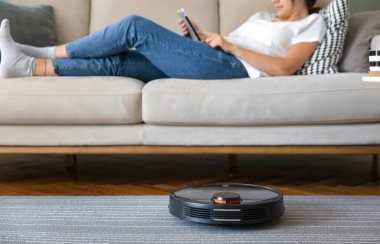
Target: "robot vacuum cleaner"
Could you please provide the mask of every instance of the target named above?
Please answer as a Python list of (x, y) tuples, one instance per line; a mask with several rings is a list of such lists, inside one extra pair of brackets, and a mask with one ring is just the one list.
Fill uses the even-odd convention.
[(274, 189), (255, 185), (243, 184), (208, 184), (210, 185), (191, 186), (175, 190), (170, 194), (169, 207), (169, 211), (172, 215), (184, 220), (207, 224), (222, 225), (248, 225), (271, 222), (282, 217), (285, 210), (282, 193)]

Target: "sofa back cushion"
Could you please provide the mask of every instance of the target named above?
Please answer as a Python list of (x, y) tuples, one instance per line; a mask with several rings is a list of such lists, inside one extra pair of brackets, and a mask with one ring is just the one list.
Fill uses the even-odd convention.
[(57, 38), (56, 27), (53, 8), (51, 6), (36, 4), (25, 6), (11, 3), (4, 1), (0, 1), (0, 19), (9, 19), (11, 27), (10, 29), (12, 37), (16, 42), (40, 47), (47, 46), (52, 46), (57, 44)]
[[(268, 0), (219, 0), (220, 4), (220, 32), (222, 35), (226, 35), (231, 32), (243, 23), (252, 15), (256, 12), (261, 11), (267, 11), (272, 12), (274, 11), (272, 1)], [(317, 7), (323, 7), (327, 5), (332, 0), (317, 0)]]
[(17, 4), (44, 4), (52, 6), (54, 8), (55, 22), (57, 26), (57, 31), (58, 43), (65, 43), (79, 38), (89, 34), (89, 30), (90, 10), (91, 0), (10, 0), (9, 2)]
[(178, 19), (177, 10), (182, 7), (186, 10), (190, 18), (194, 19), (200, 25), (203, 30), (218, 32), (218, 0), (92, 0), (90, 32), (92, 33), (103, 28), (111, 23), (119, 20), (129, 15), (134, 14), (146, 17), (171, 30), (177, 33), (180, 33), (180, 29), (178, 25)]
[(367, 11), (353, 14), (351, 19), (345, 48), (343, 57), (339, 67), (341, 72), (353, 72), (364, 73), (368, 72), (370, 65), (369, 66), (368, 52), (371, 48), (371, 41), (375, 36), (380, 34), (380, 11)]

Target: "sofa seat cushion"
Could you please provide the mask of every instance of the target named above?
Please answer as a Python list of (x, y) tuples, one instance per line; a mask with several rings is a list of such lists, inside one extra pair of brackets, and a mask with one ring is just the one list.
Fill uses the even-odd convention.
[(143, 90), (143, 121), (149, 124), (164, 125), (276, 125), (309, 124), (355, 123), (376, 122), (380, 121), (380, 83), (365, 83), (360, 80), (366, 74), (343, 73), (313, 76), (270, 77), (264, 78), (209, 81), (168, 79), (154, 81), (145, 86)]
[(141, 109), (141, 93), (144, 83), (135, 79), (116, 77), (38, 77), (30, 78), (0, 79), (0, 124), (11, 124), (15, 125), (28, 124), (134, 124), (142, 122)]

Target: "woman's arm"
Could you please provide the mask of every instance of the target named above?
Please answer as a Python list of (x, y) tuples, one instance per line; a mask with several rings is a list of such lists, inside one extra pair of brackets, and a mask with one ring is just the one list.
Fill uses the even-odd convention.
[(220, 48), (224, 51), (233, 55), (240, 59), (245, 61), (250, 64), (257, 69), (266, 73), (273, 76), (281, 76), (292, 75), (306, 63), (318, 46), (319, 44), (318, 42), (306, 43), (302, 43), (296, 44), (292, 46), (284, 57), (276, 57), (268, 55), (262, 54), (239, 47), (225, 40), (221, 35), (214, 33), (206, 32), (202, 32), (207, 37), (205, 43), (214, 48)]
[(314, 42), (312, 43), (301, 43), (293, 45), (289, 50), (284, 57), (275, 57), (258, 53), (242, 48), (235, 45), (232, 45), (230, 52), (233, 55), (245, 61), (255, 67), (255, 68), (273, 76), (285, 76), (294, 74), (297, 70), (301, 68), (309, 59), (318, 46), (319, 42)]

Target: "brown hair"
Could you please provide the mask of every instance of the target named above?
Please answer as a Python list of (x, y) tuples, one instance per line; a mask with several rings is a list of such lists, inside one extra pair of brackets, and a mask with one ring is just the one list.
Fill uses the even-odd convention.
[(313, 13), (319, 10), (317, 9), (319, 8), (315, 8), (315, 6), (314, 6), (316, 2), (316, 0), (305, 0), (305, 3), (308, 9), (309, 14)]

